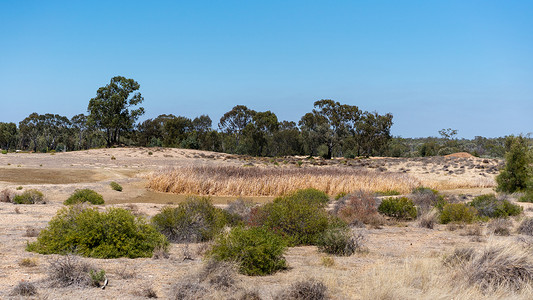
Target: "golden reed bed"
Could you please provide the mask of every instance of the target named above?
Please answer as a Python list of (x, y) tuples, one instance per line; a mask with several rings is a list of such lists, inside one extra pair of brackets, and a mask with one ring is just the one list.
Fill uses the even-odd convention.
[(190, 166), (167, 169), (151, 173), (148, 177), (149, 181), (148, 187), (156, 191), (183, 194), (213, 195), (222, 196), (279, 196), (299, 189), (310, 188), (315, 188), (325, 192), (330, 195), (336, 195), (341, 192), (348, 193), (356, 190), (377, 191), (386, 191), (395, 190), (401, 193), (408, 193), (414, 188), (420, 185), (419, 181), (406, 174), (376, 171), (372, 170), (331, 167), (282, 168), (238, 167), (232, 166)]

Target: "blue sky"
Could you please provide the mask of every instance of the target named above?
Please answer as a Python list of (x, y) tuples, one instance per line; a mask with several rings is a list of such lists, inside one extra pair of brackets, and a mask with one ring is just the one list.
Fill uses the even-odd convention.
[(120, 75), (137, 80), (141, 86), (146, 113), (143, 119), (169, 113), (191, 117), (207, 113), (216, 125), (222, 114), (240, 103), (258, 111), (271, 110), (281, 119), (296, 121), (313, 107), (313, 101), (331, 99), (367, 110), (394, 114), (393, 134), (405, 137), (437, 136), (440, 128), (458, 129), (460, 137), (497, 136), (532, 132), (533, 92), (533, 1), (202, 1), (0, 1), (0, 121), (17, 123), (33, 112), (58, 114), (68, 116), (86, 112), (88, 102), (113, 76)]

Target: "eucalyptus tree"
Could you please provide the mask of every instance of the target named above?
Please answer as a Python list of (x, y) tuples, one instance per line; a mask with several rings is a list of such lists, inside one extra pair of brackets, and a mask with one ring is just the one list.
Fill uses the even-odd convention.
[(116, 76), (111, 79), (110, 83), (105, 86), (98, 89), (96, 97), (91, 99), (88, 106), (88, 124), (105, 132), (105, 139), (108, 147), (119, 142), (121, 134), (134, 128), (134, 124), (140, 116), (144, 114), (144, 107), (133, 108), (142, 103), (144, 99), (138, 91), (140, 87), (139, 83), (132, 79), (128, 79), (121, 76)]

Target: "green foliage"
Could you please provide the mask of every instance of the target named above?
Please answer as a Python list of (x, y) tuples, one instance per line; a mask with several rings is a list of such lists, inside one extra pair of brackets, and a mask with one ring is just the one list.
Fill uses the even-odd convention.
[(63, 254), (73, 252), (87, 257), (108, 258), (127, 257), (131, 258), (144, 257), (151, 257), (155, 247), (167, 249), (168, 243), (165, 237), (139, 217), (135, 217), (130, 211), (119, 208), (110, 208), (103, 212), (99, 212), (96, 208), (89, 208), (78, 205), (61, 209), (49, 223), (47, 228), (41, 231), (37, 240), (27, 245), (28, 251), (44, 254)]
[(529, 188), (531, 189), (526, 190), (524, 194), (520, 197), (518, 201), (523, 202), (528, 202), (533, 203), (533, 189)]
[[(307, 192), (300, 193), (296, 193), (290, 196), (277, 198), (272, 202), (252, 211), (250, 223), (256, 226), (264, 226), (270, 230), (281, 235), (286, 238), (290, 246), (301, 245), (315, 245), (321, 233), (328, 227), (329, 221), (329, 216), (321, 204), (323, 200), (319, 201), (320, 198), (306, 198), (300, 196), (306, 194)], [(311, 192), (317, 196), (318, 193)]]
[(155, 228), (165, 235), (170, 241), (177, 242), (201, 242), (210, 240), (223, 229), (224, 226), (228, 224), (230, 217), (228, 213), (221, 209), (214, 207), (208, 197), (190, 197), (185, 202), (181, 203), (176, 207), (164, 207), (161, 212), (154, 216), (151, 221)]
[(499, 199), (493, 194), (484, 194), (486, 195), (481, 195), (474, 198), (470, 205), (477, 210), (479, 215), (491, 218), (506, 218), (504, 217), (519, 215), (523, 210), (521, 206), (513, 204), (506, 199)]
[(477, 210), (473, 207), (462, 203), (453, 203), (449, 204), (445, 204), (440, 215), (439, 219), (442, 224), (446, 224), (452, 222), (468, 223), (472, 223), (475, 219), (477, 214)]
[[(307, 188), (309, 189), (304, 189), (298, 190), (293, 193), (283, 198), (290, 201), (297, 201), (295, 202), (305, 203), (309, 205), (326, 206), (329, 201), (329, 196), (325, 193), (316, 189), (312, 188)], [(280, 197), (274, 200), (274, 202), (279, 201)]]
[(334, 199), (337, 200), (338, 200), (346, 196), (348, 194), (345, 192), (341, 192), (337, 194)]
[(90, 280), (91, 278), (91, 285), (98, 287), (100, 286), (100, 282), (104, 282), (104, 281), (106, 277), (105, 270), (101, 269), (100, 271), (92, 270), (92, 268), (89, 272)]
[(409, 198), (405, 197), (396, 198), (390, 197), (383, 200), (379, 206), (378, 211), (383, 214), (392, 217), (406, 220), (411, 219), (415, 219), (417, 215), (417, 210), (413, 203)]
[(76, 190), (68, 199), (64, 201), (64, 205), (68, 205), (77, 204), (79, 203), (88, 202), (95, 205), (100, 205), (104, 204), (104, 200), (102, 195), (90, 189), (82, 189), (80, 190)]
[(4, 154), (8, 154), (8, 150), (2, 150), (1, 153)]
[(532, 156), (528, 147), (527, 141), (524, 137), (520, 136), (518, 137), (509, 137), (507, 141), (508, 145), (509, 145), (508, 150), (505, 155), (506, 163), (505, 167), (496, 178), (497, 184), (497, 191), (510, 193), (522, 191), (526, 190), (532, 179), (533, 174), (531, 166), (533, 162)]
[(264, 228), (256, 227), (246, 228), (239, 226), (234, 228), (228, 233), (221, 234), (214, 242), (207, 255), (212, 258), (219, 261), (225, 261), (236, 262), (239, 266), (240, 273), (253, 276), (258, 275), (267, 275), (272, 274), (279, 270), (285, 269), (287, 265), (283, 255), (286, 250), (287, 246), (282, 237), (275, 234)]
[(379, 191), (375, 192), (375, 195), (378, 196), (391, 196), (400, 195), (401, 193), (395, 190), (385, 190), (383, 191)]
[(19, 195), (17, 195), (13, 198), (12, 202), (16, 204), (30, 204), (43, 203), (44, 201), (44, 197), (43, 193), (39, 191), (34, 189), (31, 189), (26, 191)]
[(121, 192), (123, 188), (122, 187), (121, 185), (116, 182), (115, 183), (114, 181), (110, 183), (110, 185), (113, 190)]

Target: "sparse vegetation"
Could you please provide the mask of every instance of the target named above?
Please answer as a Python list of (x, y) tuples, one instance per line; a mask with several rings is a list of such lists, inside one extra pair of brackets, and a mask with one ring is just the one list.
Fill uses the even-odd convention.
[(416, 219), (417, 215), (417, 210), (413, 203), (410, 199), (406, 197), (402, 197), (398, 198), (390, 197), (383, 200), (379, 206), (378, 211), (383, 214), (392, 217), (402, 220)]
[(366, 238), (366, 234), (361, 230), (352, 230), (346, 227), (334, 227), (326, 230), (320, 237), (317, 244), (320, 251), (330, 254), (341, 256), (348, 256), (366, 249), (364, 245)]
[(9, 189), (2, 189), (4, 190), (0, 191), (0, 202), (3, 202), (10, 203), (13, 201), (14, 193)]
[(502, 236), (509, 236), (511, 232), (512, 224), (512, 222), (508, 219), (500, 218), (496, 218), (498, 219), (491, 220), (491, 221), (488, 226), (489, 230), (495, 235)]
[(142, 257), (151, 257), (155, 247), (165, 247), (168, 243), (165, 237), (158, 232), (141, 218), (133, 216), (129, 211), (119, 208), (110, 208), (101, 213), (96, 209), (78, 205), (62, 209), (57, 214), (49, 223), (47, 228), (41, 231), (37, 241), (27, 245), (27, 250), (43, 254), (64, 254), (74, 251), (81, 255), (90, 257), (105, 258), (127, 257), (131, 258)]
[(121, 185), (114, 181), (113, 180), (110, 184), (110, 186), (113, 190), (121, 192), (123, 188), (122, 187)]
[(45, 202), (43, 193), (39, 191), (34, 189), (31, 189), (26, 191), (19, 195), (14, 196), (12, 202), (16, 204), (36, 204), (40, 203), (44, 204)]
[(531, 236), (533, 236), (533, 218), (526, 218), (528, 219), (524, 219), (519, 226), (518, 231), (519, 233)]
[(25, 267), (33, 267), (37, 266), (37, 259), (33, 258), (23, 258), (19, 263), (20, 266)]
[(439, 194), (437, 190), (432, 189), (423, 187), (418, 187), (412, 191), (408, 198), (412, 200), (417, 209), (419, 216), (426, 213), (430, 212), (434, 207), (443, 206), (444, 204), (444, 196)]
[(99, 287), (105, 276), (105, 271), (97, 268), (81, 259), (77, 256), (72, 255), (68, 255), (62, 256), (57, 258), (50, 263), (48, 271), (48, 281), (52, 287), (82, 286), (90, 286)]
[(80, 190), (76, 190), (68, 199), (64, 201), (64, 205), (70, 205), (88, 202), (95, 205), (100, 205), (104, 204), (104, 200), (102, 195), (90, 189), (82, 189)]
[(33, 283), (26, 281), (22, 280), (15, 286), (10, 295), (13, 296), (25, 296), (25, 297), (29, 296), (33, 296), (37, 294), (37, 289)]
[(280, 236), (272, 233), (266, 229), (258, 227), (246, 228), (238, 226), (231, 229), (230, 232), (221, 234), (215, 241), (212, 246), (207, 255), (214, 260), (221, 261), (236, 262), (239, 267), (239, 272), (246, 275), (268, 275), (274, 273), (287, 267), (286, 261), (283, 255), (286, 249), (286, 244)]
[(289, 287), (278, 294), (274, 299), (277, 300), (321, 300), (328, 299), (327, 289), (326, 285), (322, 282), (314, 279), (309, 279), (307, 280), (299, 281), (293, 284)]
[(354, 225), (359, 222), (366, 224), (378, 225), (382, 225), (384, 221), (382, 217), (378, 213), (375, 197), (372, 193), (359, 190), (353, 193), (347, 195), (338, 200), (333, 210), (335, 215), (348, 224)]
[(168, 206), (163, 208), (160, 213), (152, 217), (151, 223), (172, 242), (198, 242), (207, 241), (213, 239), (222, 229), (228, 222), (228, 215), (224, 210), (214, 207), (209, 198), (205, 197), (189, 197), (185, 202), (181, 203), (176, 207), (172, 207)]

